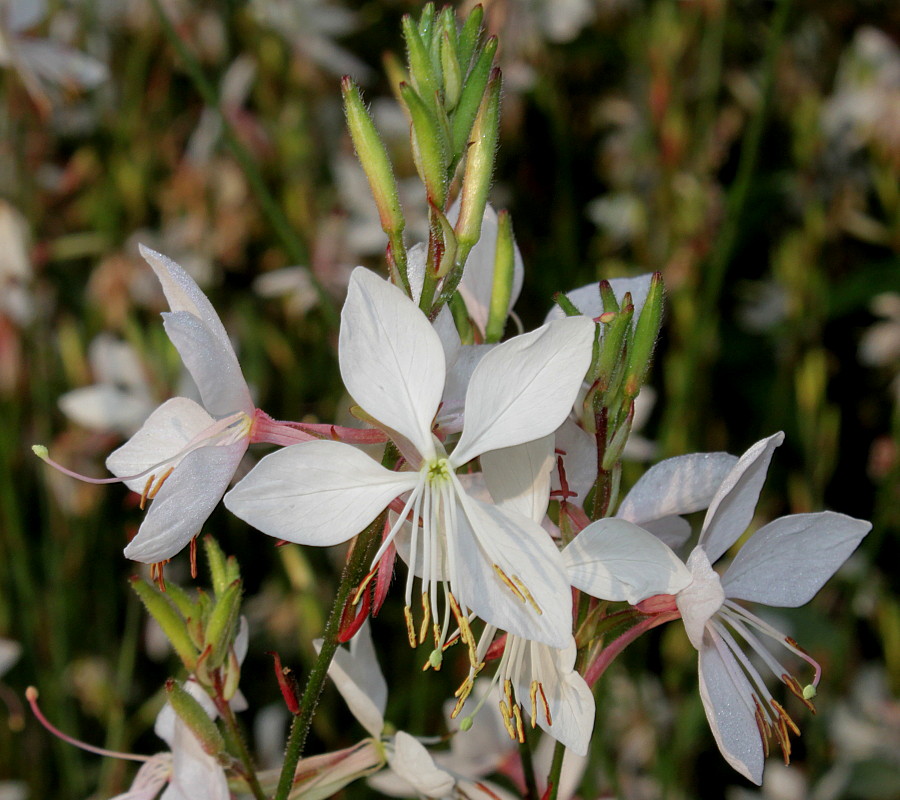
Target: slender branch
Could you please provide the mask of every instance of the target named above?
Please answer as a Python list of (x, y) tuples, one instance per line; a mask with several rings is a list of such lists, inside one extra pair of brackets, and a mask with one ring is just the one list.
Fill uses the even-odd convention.
[(231, 740), (238, 752), (238, 756), (244, 768), (244, 774), (250, 789), (256, 800), (267, 800), (256, 773), (256, 769), (237, 720), (229, 703), (219, 694), (214, 700), (216, 706)]
[[(161, 4), (160, 0), (151, 0), (168, 40), (180, 57), (196, 89), (206, 105), (217, 113), (222, 122), (224, 138), (243, 171), (264, 213), (293, 263), (302, 264), (309, 261), (308, 250), (296, 234), (281, 208), (269, 190), (253, 157), (241, 141), (228, 117), (221, 109), (216, 89), (206, 76), (200, 64), (178, 33)], [(315, 276), (310, 275), (327, 323), (332, 327), (338, 326), (339, 317), (331, 298)]]
[(294, 718), (286, 748), (285, 757), (274, 800), (286, 800), (291, 789), (296, 768), (302, 754), (318, 701), (326, 679), (329, 666), (338, 646), (338, 636), (343, 610), (351, 594), (366, 574), (373, 544), (378, 541), (383, 528), (387, 511), (385, 510), (360, 534), (346, 563), (337, 594), (324, 630), (322, 647), (308, 677), (300, 703), (301, 711)]

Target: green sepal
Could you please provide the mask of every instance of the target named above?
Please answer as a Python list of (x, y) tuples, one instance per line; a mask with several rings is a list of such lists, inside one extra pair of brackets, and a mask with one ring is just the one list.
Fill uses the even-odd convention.
[(479, 4), (474, 7), (464, 22), (458, 37), (458, 60), (464, 70), (468, 67), (478, 47), (481, 38), (484, 13), (483, 7)]
[(447, 164), (446, 145), (441, 127), (438, 123), (436, 116), (432, 113), (412, 86), (405, 84), (401, 86), (401, 95), (411, 118), (414, 161), (427, 190), (429, 202), (436, 206), (443, 208), (446, 199), (447, 185)]
[(465, 153), (474, 122), (479, 112), (490, 77), (494, 58), (498, 44), (497, 37), (491, 37), (486, 43), (470, 72), (463, 81), (460, 96), (451, 120), (451, 145), (454, 161), (453, 166)]
[(492, 178), (499, 131), (501, 76), (499, 69), (493, 71), (483, 98), (471, 132), (461, 193), (460, 213), (456, 228), (459, 245), (458, 263), (462, 267), (469, 253), (480, 237), (485, 205)]
[(611, 312), (619, 312), (620, 306), (610, 283), (606, 280), (601, 280), (598, 288), (604, 313)]
[(213, 589), (216, 596), (221, 595), (225, 590), (230, 582), (227, 577), (226, 558), (223, 551), (214, 538), (210, 535), (206, 535), (203, 540), (204, 548), (210, 572), (210, 576)]
[(144, 580), (134, 575), (131, 579), (131, 586), (149, 613), (159, 625), (188, 671), (193, 671), (196, 665), (198, 653), (191, 641), (185, 622), (160, 592)]
[(207, 662), (208, 669), (215, 669), (221, 665), (233, 643), (239, 617), (242, 597), (242, 584), (241, 580), (235, 580), (217, 600), (216, 604), (212, 611), (204, 633), (205, 644), (213, 648)]
[(170, 678), (166, 683), (167, 698), (174, 711), (196, 737), (205, 753), (215, 757), (225, 752), (225, 742), (217, 726), (197, 700), (174, 680)]
[(226, 580), (228, 585), (241, 578), (240, 571), (240, 567), (236, 557), (232, 555), (227, 558), (225, 563), (226, 571)]
[(553, 302), (558, 305), (565, 315), (570, 317), (575, 316), (582, 316), (582, 312), (578, 309), (565, 293), (561, 292), (558, 292), (553, 295)]
[(611, 470), (614, 464), (621, 459), (625, 447), (632, 428), (634, 413), (634, 403), (632, 401), (628, 403), (628, 410), (625, 419), (615, 428), (615, 432), (608, 442), (601, 465), (604, 470)]
[(495, 251), (493, 281), (488, 318), (485, 333), (485, 343), (499, 342), (502, 338), (506, 325), (514, 275), (515, 261), (515, 243), (510, 215), (507, 210), (501, 210), (498, 214), (498, 228)]
[(436, 221), (440, 232), (443, 245), (443, 252), (440, 258), (440, 263), (435, 265), (438, 279), (444, 277), (454, 265), (457, 252), (457, 243), (454, 228), (440, 208), (433, 205), (429, 208), (432, 221)]
[(634, 329), (634, 336), (628, 355), (627, 375), (625, 379), (624, 390), (629, 399), (636, 397), (647, 376), (656, 342), (661, 328), (664, 300), (664, 286), (661, 274), (656, 272), (651, 279), (650, 288), (642, 310)]
[(606, 395), (609, 391), (614, 382), (614, 375), (617, 369), (621, 377), (624, 370), (629, 331), (632, 323), (634, 310), (633, 305), (629, 304), (624, 306), (617, 312), (613, 312), (612, 318), (598, 323), (603, 333), (600, 339), (599, 358), (589, 374), (592, 383), (597, 383), (599, 394)]
[(424, 7), (418, 23), (418, 33), (426, 47), (430, 44), (435, 26), (436, 16), (434, 2), (428, 2)]

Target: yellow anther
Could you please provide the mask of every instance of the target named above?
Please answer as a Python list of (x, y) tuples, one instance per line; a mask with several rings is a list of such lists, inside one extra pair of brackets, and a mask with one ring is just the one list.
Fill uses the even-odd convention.
[(146, 498), (153, 500), (158, 493), (167, 479), (173, 472), (175, 468), (174, 466), (168, 468), (158, 480), (153, 488), (147, 493)]
[(513, 690), (512, 683), (510, 679), (505, 679), (504, 684), (504, 696), (506, 701), (511, 708), (515, 703), (513, 697)]
[(496, 573), (507, 586), (516, 596), (522, 603), (526, 602), (526, 599), (519, 589), (509, 578), (499, 565), (493, 564), (493, 568)]
[(139, 505), (140, 510), (143, 511), (145, 508), (146, 501), (150, 490), (153, 484), (155, 478), (155, 474), (151, 474), (147, 479), (143, 490), (141, 494)]
[(525, 736), (523, 723), (520, 706), (516, 704), (512, 708), (514, 716), (517, 736), (515, 737), (519, 743), (525, 743)]
[(791, 729), (795, 735), (800, 736), (800, 730), (786, 711), (778, 702), (773, 699), (770, 701), (772, 706), (775, 708), (780, 717), (787, 725)]
[(536, 727), (537, 723), (536, 694), (537, 696), (538, 682), (533, 680), (530, 687), (531, 715), (531, 720), (532, 728)]
[(538, 615), (542, 615), (542, 610), (536, 602), (531, 594), (525, 585), (515, 574), (512, 579), (522, 594), (524, 595), (528, 602), (534, 609)]
[(406, 623), (409, 644), (413, 648), (417, 647), (417, 642), (412, 613), (411, 609), (408, 605), (404, 607), (404, 615)]
[(499, 704), (502, 721), (510, 738), (515, 741), (517, 737), (515, 727), (514, 729), (512, 715), (509, 706), (502, 699)]
[[(423, 592), (421, 598), (423, 613), (423, 618), (420, 627), (418, 640), (419, 644), (422, 644), (426, 638), (428, 626), (431, 618), (430, 602), (427, 593)], [(440, 645), (436, 639), (435, 646), (437, 647)]]

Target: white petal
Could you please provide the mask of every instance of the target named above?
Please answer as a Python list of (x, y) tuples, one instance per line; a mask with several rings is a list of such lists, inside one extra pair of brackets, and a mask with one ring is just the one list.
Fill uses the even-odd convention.
[(627, 521), (608, 517), (590, 524), (562, 552), (569, 578), (573, 586), (601, 599), (616, 601), (624, 600), (634, 605), (649, 597), (659, 594), (675, 594), (691, 582), (691, 574), (678, 557), (654, 535)]
[(540, 523), (546, 514), (550, 490), (550, 477), (554, 462), (554, 437), (550, 435), (521, 445), (483, 453), (481, 460), (483, 473), (487, 488), (496, 504), (508, 511), (513, 511)]
[(807, 603), (853, 552), (871, 528), (871, 523), (828, 511), (819, 513), (792, 515), (778, 519), (756, 531), (743, 546), (722, 578), (722, 585), (728, 597), (758, 602), (774, 606), (796, 607)]
[[(165, 402), (150, 415), (139, 430), (131, 439), (108, 456), (106, 466), (115, 475), (119, 477), (138, 474), (163, 461), (176, 455), (205, 430), (214, 424), (215, 420), (198, 404), (186, 398), (176, 397)], [(144, 490), (148, 478), (139, 478), (125, 483), (129, 488), (139, 493)], [(162, 468), (161, 473), (171, 466), (176, 466), (180, 461), (172, 461)]]
[(231, 797), (224, 770), (214, 757), (204, 752), (199, 742), (185, 723), (178, 721), (176, 725), (172, 748), (173, 761), (172, 765), (173, 773), (169, 786), (159, 800), (227, 800)]
[[(531, 680), (537, 680), (542, 688), (551, 712), (549, 725), (539, 696), (536, 703), (537, 724), (552, 737), (580, 756), (586, 755), (593, 730), (595, 707), (593, 694), (581, 675), (574, 670), (576, 651), (574, 639), (568, 647), (561, 650), (532, 642), (527, 644), (531, 666), (530, 670), (523, 668), (520, 680), (516, 682), (516, 696), (524, 701), (530, 697)], [(527, 714), (531, 717), (530, 703), (522, 702)]]
[(660, 519), (642, 523), (641, 527), (654, 535), (662, 542), (677, 552), (685, 544), (692, 534), (692, 530), (690, 524), (680, 516), (668, 516)]
[[(349, 650), (338, 648), (328, 669), (328, 673), (353, 715), (376, 741), (380, 739), (384, 729), (384, 713), (387, 702), (387, 685), (376, 658), (370, 627), (367, 620), (351, 641)], [(313, 643), (317, 653), (321, 650), (322, 640), (317, 638)]]
[(14, 32), (24, 31), (38, 24), (47, 14), (46, 0), (8, 0), (1, 11), (6, 15), (5, 23), (9, 31)]
[(247, 439), (228, 445), (202, 447), (188, 454), (167, 479), (152, 502), (150, 508), (137, 534), (123, 551), (127, 558), (145, 563), (155, 563), (173, 557), (196, 535), (222, 498), (248, 446)]
[[(639, 317), (649, 291), (652, 275), (648, 273), (632, 278), (615, 278), (608, 280), (617, 299), (621, 303), (626, 293), (631, 292), (634, 309), (634, 321)], [(566, 297), (586, 316), (593, 318), (600, 316), (604, 311), (600, 297), (599, 282), (595, 282), (566, 293)], [(545, 318), (545, 322), (564, 317), (564, 312), (555, 304)]]
[(440, 427), (446, 432), (458, 432), (463, 429), (466, 394), (472, 374), (484, 356), (493, 349), (496, 345), (465, 345), (458, 349), (453, 360), (447, 359), (448, 368), (445, 385), (438, 417)]
[(423, 457), (428, 458), (434, 453), (431, 431), (432, 423), (440, 401), (445, 379), (445, 361), (440, 339), (422, 312), (397, 288), (364, 268), (357, 268), (351, 275), (347, 298), (342, 312), (339, 345), (341, 374), (348, 392), (367, 413), (389, 428), (395, 430), (412, 443)]
[[(207, 409), (215, 416), (225, 415), (241, 409), (251, 414), (254, 407), (228, 336), (218, 316), (209, 301), (191, 277), (176, 262), (142, 245), (138, 247), (141, 254), (153, 269), (159, 280), (172, 312), (186, 312), (197, 318), (210, 336), (219, 342), (216, 348), (208, 347), (209, 352), (214, 354), (223, 373), (223, 379), (228, 382), (226, 409), (206, 403), (206, 393), (211, 394), (211, 401), (216, 395), (213, 385), (200, 386)], [(240, 382), (243, 386), (243, 393), (238, 385), (236, 377), (240, 377)]]
[(395, 737), (393, 751), (388, 750), (387, 756), (391, 769), (401, 778), (408, 782), (419, 793), (429, 798), (442, 798), (450, 794), (455, 784), (454, 778), (447, 772), (438, 768), (424, 746), (411, 735), (403, 731), (398, 731)]
[(487, 451), (529, 442), (554, 432), (566, 419), (590, 363), (594, 330), (593, 322), (583, 317), (574, 317), (555, 322), (502, 343), (485, 355), (472, 374), (467, 391), (463, 434), (451, 458), (454, 465), (459, 466)]
[(224, 416), (241, 410), (252, 417), (255, 407), (251, 399), (248, 387), (241, 371), (230, 343), (225, 344), (197, 317), (187, 312), (168, 312), (163, 314), (165, 331), (181, 356), (183, 362), (198, 387), (204, 406), (215, 416)]
[(18, 42), (18, 55), (36, 75), (42, 79), (66, 88), (91, 89), (108, 79), (109, 73), (106, 65), (94, 58), (51, 40), (33, 39), (23, 39)]
[(21, 653), (21, 646), (16, 642), (12, 640), (0, 638), (0, 676), (6, 673), (18, 659)]
[(142, 765), (138, 771), (128, 791), (113, 798), (110, 800), (152, 800), (156, 798), (162, 788), (168, 783), (172, 770), (172, 758), (170, 753), (160, 753), (155, 755)]
[(754, 691), (737, 662), (721, 641), (717, 645), (708, 637), (700, 651), (699, 664), (700, 694), (711, 730), (722, 754), (730, 765), (742, 775), (757, 784), (761, 784), (764, 756), (762, 743), (756, 722), (752, 697)]
[(96, 384), (72, 390), (62, 395), (58, 401), (60, 408), (67, 417), (78, 424), (96, 432), (115, 432), (125, 435), (133, 434), (153, 410), (153, 403), (145, 396), (121, 389), (111, 384)]
[[(565, 574), (561, 556), (549, 536), (536, 522), (522, 516), (462, 495), (456, 534), (447, 544), (453, 548), (459, 576), (458, 600), (487, 622), (510, 633), (557, 647), (564, 647), (570, 639), (572, 626), (571, 588)], [(533, 598), (535, 606), (506, 586), (494, 568), (496, 564), (509, 578), (524, 585)]]
[(779, 432), (755, 444), (743, 455), (729, 473), (711, 501), (699, 539), (699, 545), (705, 548), (711, 564), (715, 562), (746, 530), (752, 518), (774, 449), (782, 443), (785, 434)]
[[(494, 274), (498, 228), (498, 217), (496, 211), (488, 204), (485, 208), (479, 240), (468, 256), (458, 289), (464, 300), (469, 316), (481, 332), (485, 331), (487, 325), (493, 291)], [(524, 265), (518, 246), (514, 244), (514, 265), (511, 291), (507, 312), (512, 308), (521, 291), (524, 273)], [(457, 200), (455, 212), (452, 208), (447, 217), (454, 225), (459, 209)]]
[(290, 446), (264, 457), (225, 497), (225, 506), (237, 516), (268, 535), (296, 543), (326, 546), (343, 542), (362, 531), (396, 497), (415, 486), (419, 473), (398, 473), (388, 470), (352, 446), (332, 441), (311, 441)]
[(692, 575), (692, 582), (676, 595), (676, 604), (681, 614), (687, 636), (695, 648), (701, 650), (707, 634), (708, 621), (718, 612), (725, 600), (725, 595), (719, 575), (712, 567), (704, 549), (698, 545), (691, 553), (686, 563)]
[(619, 506), (616, 516), (638, 524), (674, 515), (688, 514), (708, 507), (718, 489), (738, 460), (735, 456), (724, 453), (702, 453), (669, 458), (649, 468), (637, 482)]

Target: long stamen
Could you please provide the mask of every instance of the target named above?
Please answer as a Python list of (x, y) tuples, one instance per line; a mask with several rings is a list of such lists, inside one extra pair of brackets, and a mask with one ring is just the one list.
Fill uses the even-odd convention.
[(39, 694), (37, 689), (33, 685), (26, 688), (25, 696), (36, 718), (49, 732), (58, 738), (83, 750), (99, 755), (141, 762), (149, 762), (152, 757), (109, 750), (88, 744), (66, 734), (57, 728), (47, 719), (38, 705), (37, 701)]

